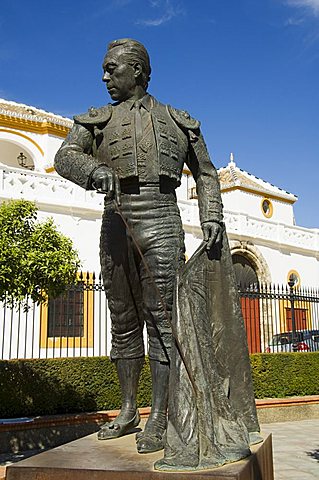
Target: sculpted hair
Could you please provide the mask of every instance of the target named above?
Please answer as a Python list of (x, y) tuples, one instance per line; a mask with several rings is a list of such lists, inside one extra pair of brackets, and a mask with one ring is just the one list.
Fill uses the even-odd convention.
[(147, 51), (143, 44), (134, 39), (124, 38), (125, 39), (120, 39), (110, 42), (108, 46), (108, 52), (117, 47), (122, 47), (123, 51), (123, 55), (128, 59), (128, 63), (132, 63), (139, 62), (142, 68), (142, 73), (141, 77), (142, 83), (143, 88), (147, 89), (150, 78), (151, 72), (150, 59)]

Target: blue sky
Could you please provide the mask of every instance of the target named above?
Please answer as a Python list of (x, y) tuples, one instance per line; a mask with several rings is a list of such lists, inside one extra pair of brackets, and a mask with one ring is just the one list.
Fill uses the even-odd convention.
[(236, 162), (239, 167), (300, 197), (295, 206), (296, 223), (301, 226), (319, 227), (317, 208), (319, 144), (319, 81), (319, 0), (79, 0), (73, 1), (1, 0), (0, 21), (0, 97), (36, 106), (69, 117), (90, 107), (103, 105), (110, 100), (101, 79), (102, 71), (101, 66), (107, 43), (116, 38), (131, 37), (142, 41), (149, 50), (152, 66), (152, 75), (149, 91), (162, 101), (187, 110), (201, 121), (203, 132), (213, 161), (217, 168), (227, 165), (230, 152), (234, 152)]

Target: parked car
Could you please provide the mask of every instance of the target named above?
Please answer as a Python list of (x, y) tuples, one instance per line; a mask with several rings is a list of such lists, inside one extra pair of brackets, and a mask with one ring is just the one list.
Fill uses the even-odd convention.
[[(319, 351), (319, 330), (297, 330), (296, 333), (296, 337), (297, 351), (300, 352), (315, 351)], [(274, 335), (266, 350), (267, 353), (288, 352), (293, 352), (293, 332), (289, 332), (284, 332)]]

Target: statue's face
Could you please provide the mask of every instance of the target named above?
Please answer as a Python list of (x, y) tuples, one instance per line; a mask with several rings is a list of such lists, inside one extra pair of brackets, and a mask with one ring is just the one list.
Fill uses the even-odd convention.
[(134, 94), (137, 83), (136, 82), (136, 74), (134, 66), (127, 64), (125, 53), (123, 53), (123, 48), (120, 46), (114, 48), (109, 52), (106, 55), (104, 59), (103, 66), (104, 73), (102, 80), (106, 83), (107, 89), (112, 99), (116, 101), (123, 101), (131, 98)]

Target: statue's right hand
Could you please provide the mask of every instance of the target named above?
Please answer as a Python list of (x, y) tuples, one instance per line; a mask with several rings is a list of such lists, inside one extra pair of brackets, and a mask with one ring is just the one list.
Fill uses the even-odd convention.
[(116, 203), (120, 204), (120, 183), (118, 177), (114, 171), (105, 165), (102, 165), (96, 169), (93, 173), (91, 179), (91, 184), (93, 188), (99, 192), (111, 196), (115, 196)]

